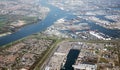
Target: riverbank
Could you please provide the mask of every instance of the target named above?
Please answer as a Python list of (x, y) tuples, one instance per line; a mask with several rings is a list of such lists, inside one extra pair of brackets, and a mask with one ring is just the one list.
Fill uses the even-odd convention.
[(0, 6), (1, 6), (0, 9), (0, 34), (6, 33), (9, 32), (13, 33), (17, 31), (23, 27), (28, 25), (40, 22), (45, 18), (50, 10), (48, 9), (50, 8), (44, 7), (40, 5), (38, 0), (30, 1), (29, 3), (29, 0), (21, 1), (11, 1), (7, 0), (5, 1), (1, 1)]
[(11, 34), (11, 32), (7, 32), (7, 33), (0, 34), (0, 38), (1, 37)]
[[(90, 30), (95, 31), (97, 30), (98, 31), (104, 34), (104, 35), (112, 37), (116, 39), (120, 37), (119, 34), (120, 34), (119, 30), (115, 30), (107, 29), (101, 26), (97, 25), (93, 22), (87, 19), (88, 17), (89, 16), (93, 16), (95, 15), (88, 15), (82, 14), (84, 15), (78, 15), (80, 14), (77, 15), (71, 14), (76, 12), (71, 12), (71, 13), (64, 10), (59, 9), (59, 7), (57, 7), (54, 5), (52, 5), (45, 2), (47, 1), (41, 1), (40, 3), (41, 5), (49, 8), (50, 10), (50, 11), (47, 15), (45, 19), (40, 22), (37, 23), (39, 24), (34, 24), (28, 25), (26, 26), (21, 28), (21, 29), (14, 33), (10, 35), (4, 36), (6, 37), (1, 37), (0, 40), (0, 46), (4, 45), (17, 40), (30, 35), (35, 33), (40, 32), (47, 29), (50, 26), (54, 24), (54, 22), (55, 22), (60, 19), (63, 18), (65, 18), (69, 20), (75, 25), (80, 24), (80, 27), (84, 27), (82, 28), (83, 30), (85, 26), (85, 28), (85, 29), (89, 30), (89, 28), (86, 28), (87, 27), (89, 26), (90, 28)], [(89, 34), (88, 35), (89, 31), (87, 32), (82, 31), (84, 32), (79, 31), (81, 30), (77, 30), (73, 29), (77, 26), (74, 27), (73, 28), (71, 27), (72, 28), (68, 27), (70, 28), (69, 30), (73, 32), (76, 31), (77, 31), (76, 33), (78, 37), (78, 38), (82, 38), (83, 40), (83, 38), (87, 39), (91, 38), (89, 39), (94, 39), (94, 37)], [(75, 38), (76, 38), (76, 35), (70, 33), (69, 35), (70, 35)], [(61, 32), (65, 33), (68, 30), (61, 30)], [(79, 22), (75, 23), (73, 22), (77, 20), (77, 21)], [(81, 25), (81, 23), (85, 23), (85, 25)], [(78, 27), (77, 27), (78, 29), (80, 28)], [(85, 36), (82, 36), (83, 35)]]

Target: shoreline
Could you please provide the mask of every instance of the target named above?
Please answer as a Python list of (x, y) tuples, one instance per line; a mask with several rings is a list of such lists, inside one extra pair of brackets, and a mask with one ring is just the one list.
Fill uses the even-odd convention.
[(11, 32), (8, 32), (0, 34), (0, 37), (6, 36), (12, 34)]

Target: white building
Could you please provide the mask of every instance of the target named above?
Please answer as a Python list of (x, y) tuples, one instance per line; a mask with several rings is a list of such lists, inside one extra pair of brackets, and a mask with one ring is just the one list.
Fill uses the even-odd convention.
[(76, 65), (73, 65), (71, 66), (75, 69), (73, 70), (97, 70), (97, 65), (84, 64), (80, 64)]

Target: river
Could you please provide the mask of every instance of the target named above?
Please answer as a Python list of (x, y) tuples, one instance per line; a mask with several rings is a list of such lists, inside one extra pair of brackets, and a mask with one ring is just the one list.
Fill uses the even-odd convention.
[[(36, 24), (34, 24), (28, 25), (22, 28), (18, 31), (12, 34), (2, 37), (0, 37), (0, 46), (3, 46), (4, 45), (15, 41), (30, 35), (40, 32), (44, 30), (48, 27), (50, 26), (56, 21), (61, 18), (67, 17), (68, 18), (72, 18), (76, 17), (76, 16), (69, 13), (65, 11), (61, 10), (60, 9), (49, 4), (48, 4), (46, 0), (42, 0), (41, 3), (41, 5), (49, 8), (50, 10), (50, 11), (45, 19), (40, 22), (39, 22)], [(112, 30), (104, 28), (95, 24), (91, 22), (89, 22), (89, 25), (91, 25), (91, 30), (96, 30), (96, 29), (110, 36), (115, 37), (120, 37), (119, 34), (120, 36), (120, 32), (116, 30)], [(55, 16), (56, 15), (58, 16)]]

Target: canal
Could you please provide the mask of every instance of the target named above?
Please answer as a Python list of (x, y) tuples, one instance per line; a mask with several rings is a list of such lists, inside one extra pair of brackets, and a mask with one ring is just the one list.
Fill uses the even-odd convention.
[(72, 66), (72, 64), (73, 66), (80, 52), (80, 50), (75, 49), (71, 49), (68, 54), (67, 57), (67, 58), (66, 62), (64, 66), (61, 70), (74, 70)]

